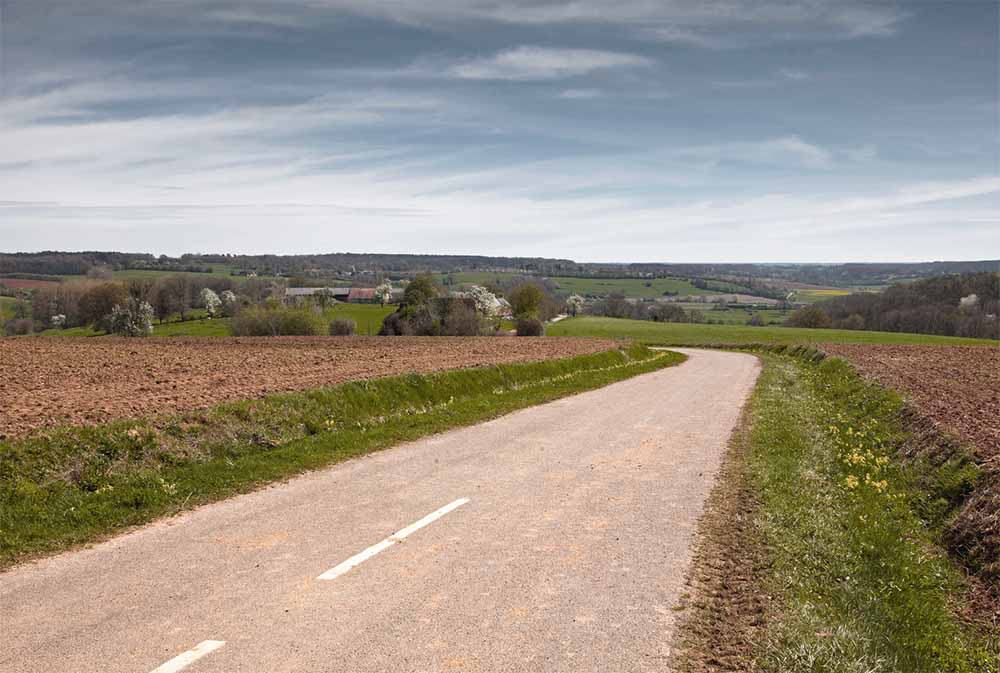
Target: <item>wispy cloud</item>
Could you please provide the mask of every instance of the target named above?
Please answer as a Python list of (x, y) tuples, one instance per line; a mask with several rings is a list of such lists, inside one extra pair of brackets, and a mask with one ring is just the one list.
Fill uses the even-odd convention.
[(798, 82), (805, 81), (810, 79), (810, 74), (802, 70), (791, 68), (781, 68), (776, 72), (779, 76), (787, 80)]
[(817, 169), (830, 169), (834, 162), (832, 152), (822, 147), (805, 141), (797, 136), (786, 136), (762, 141), (744, 142), (733, 142), (684, 148), (676, 152), (678, 156), (716, 163), (733, 162), (787, 166), (797, 165)]
[(566, 89), (559, 93), (559, 98), (570, 100), (582, 100), (599, 98), (605, 96), (602, 90), (594, 88), (581, 88), (579, 89)]
[(488, 80), (519, 80), (524, 81), (557, 79), (588, 74), (596, 71), (627, 67), (647, 66), (653, 64), (650, 59), (634, 54), (598, 50), (544, 47), (526, 45), (503, 51), (489, 57), (472, 60), (453, 66), (450, 71), (454, 76), (465, 79)]

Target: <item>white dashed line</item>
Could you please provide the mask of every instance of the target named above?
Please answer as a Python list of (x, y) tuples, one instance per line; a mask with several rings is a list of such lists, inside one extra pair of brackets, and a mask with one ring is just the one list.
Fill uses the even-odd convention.
[(461, 498), (431, 513), (375, 545), (355, 555), (319, 576), (318, 580), (333, 580), (369, 559), (450, 512), (469, 502), (469, 499)]
[(179, 655), (150, 672), (153, 673), (175, 673), (179, 671), (201, 658), (220, 648), (225, 645), (225, 641), (206, 640), (200, 643), (194, 648)]

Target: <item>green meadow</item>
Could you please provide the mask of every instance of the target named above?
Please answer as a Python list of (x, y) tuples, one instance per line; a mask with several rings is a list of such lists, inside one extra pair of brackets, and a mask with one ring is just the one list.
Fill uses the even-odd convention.
[(668, 345), (747, 344), (760, 343), (784, 345), (822, 343), (881, 343), (894, 344), (997, 345), (996, 341), (916, 334), (825, 329), (812, 329), (781, 327), (753, 327), (742, 325), (724, 325), (665, 323), (587, 316), (578, 316), (547, 326), (548, 336), (579, 336), (624, 339), (630, 339), (649, 344)]

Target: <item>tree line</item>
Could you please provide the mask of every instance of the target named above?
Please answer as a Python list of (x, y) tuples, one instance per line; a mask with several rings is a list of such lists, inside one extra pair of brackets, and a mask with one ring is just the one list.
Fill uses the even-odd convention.
[(860, 293), (829, 299), (798, 310), (789, 317), (787, 325), (799, 327), (832, 328), (929, 334), (978, 338), (1000, 339), (1000, 272), (984, 272), (938, 276), (913, 282), (895, 284), (880, 293)]

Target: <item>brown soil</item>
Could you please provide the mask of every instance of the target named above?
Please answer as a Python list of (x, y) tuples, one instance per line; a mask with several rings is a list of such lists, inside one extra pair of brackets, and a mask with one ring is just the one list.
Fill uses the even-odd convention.
[(608, 340), (564, 338), (471, 338), (288, 337), (278, 338), (91, 339), (85, 338), (0, 338), (0, 438), (26, 435), (36, 429), (65, 424), (88, 425), (106, 421), (202, 408), (225, 401), (258, 397), (270, 393), (316, 388), (350, 381), (400, 374), (539, 360), (589, 354), (613, 348), (616, 344)]
[(884, 385), (900, 391), (917, 410), (941, 429), (956, 435), (974, 447), (984, 462), (1000, 459), (1000, 347), (983, 346), (851, 345), (821, 345), (823, 352), (843, 357), (852, 363), (864, 374)]
[(687, 581), (688, 590), (679, 609), (683, 611), (677, 627), (672, 669), (684, 673), (718, 673), (726, 671), (754, 671), (753, 656), (755, 644), (763, 632), (772, 603), (763, 590), (768, 562), (768, 557), (755, 523), (758, 505), (748, 480), (746, 459), (749, 451), (750, 412), (745, 408), (699, 525), (699, 535)]

